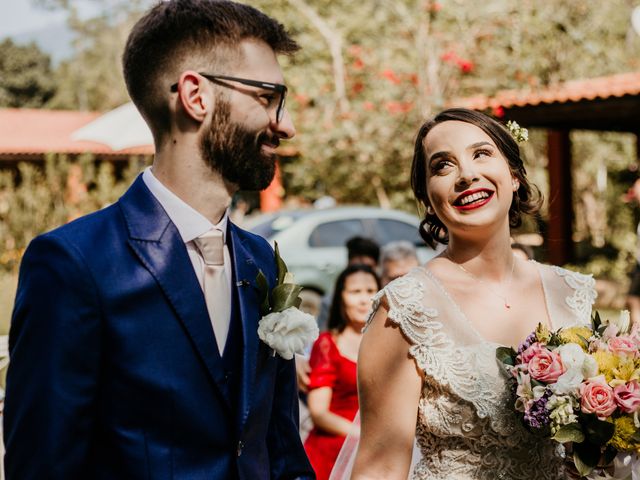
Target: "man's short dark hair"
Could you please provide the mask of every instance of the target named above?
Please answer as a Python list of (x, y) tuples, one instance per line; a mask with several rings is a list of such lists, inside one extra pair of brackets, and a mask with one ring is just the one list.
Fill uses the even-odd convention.
[(372, 258), (377, 265), (380, 253), (380, 248), (376, 242), (367, 238), (357, 236), (351, 238), (345, 243), (348, 251), (348, 259), (350, 260), (355, 257), (364, 256)]
[(291, 54), (300, 48), (279, 22), (250, 6), (227, 0), (164, 0), (155, 5), (135, 24), (129, 35), (122, 58), (124, 79), (131, 98), (156, 135), (161, 135), (169, 129), (169, 114), (168, 101), (170, 85), (176, 82), (181, 72), (188, 69), (221, 69), (213, 73), (228, 73), (221, 70), (233, 62), (241, 61), (239, 46), (243, 40), (254, 39), (266, 43), (277, 54)]

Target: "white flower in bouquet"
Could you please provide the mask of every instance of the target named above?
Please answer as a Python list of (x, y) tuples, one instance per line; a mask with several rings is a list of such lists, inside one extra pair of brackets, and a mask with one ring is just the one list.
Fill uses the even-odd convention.
[(580, 368), (573, 368), (568, 370), (558, 378), (555, 384), (550, 385), (549, 388), (557, 395), (577, 394), (580, 386), (584, 378)]
[(319, 330), (314, 317), (301, 311), (295, 307), (290, 307), (283, 311), (271, 313), (262, 318), (259, 323), (258, 332), (259, 338), (268, 345), (283, 358), (288, 360), (292, 359), (295, 353), (304, 354), (306, 346), (315, 340), (319, 334)]
[(549, 416), (551, 420), (551, 429), (552, 435), (556, 434), (560, 427), (577, 422), (578, 418), (574, 412), (578, 405), (576, 399), (568, 395), (552, 395), (547, 403), (546, 408), (551, 411)]
[(602, 324), (607, 326), (607, 332), (602, 336), (606, 338), (613, 337), (617, 335), (622, 335), (626, 334), (630, 332), (631, 325), (630, 312), (627, 310), (622, 310), (619, 315), (617, 319), (606, 319), (602, 320)]

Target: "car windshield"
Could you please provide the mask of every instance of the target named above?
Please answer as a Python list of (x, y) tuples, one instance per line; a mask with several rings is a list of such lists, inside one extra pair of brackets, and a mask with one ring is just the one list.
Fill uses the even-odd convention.
[(297, 219), (303, 215), (302, 213), (295, 212), (297, 213), (282, 213), (284, 214), (270, 216), (263, 221), (262, 221), (250, 226), (249, 230), (254, 233), (268, 239), (277, 233), (293, 225)]

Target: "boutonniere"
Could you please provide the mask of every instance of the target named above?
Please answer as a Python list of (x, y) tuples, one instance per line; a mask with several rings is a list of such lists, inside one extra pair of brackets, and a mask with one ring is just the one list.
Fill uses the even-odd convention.
[(277, 353), (286, 360), (292, 359), (295, 353), (303, 354), (307, 346), (317, 339), (319, 331), (316, 321), (313, 316), (298, 310), (301, 302), (299, 295), (303, 287), (293, 283), (293, 274), (289, 272), (284, 261), (280, 256), (278, 246), (276, 242), (275, 247), (275, 258), (277, 266), (277, 278), (276, 285), (269, 293), (269, 287), (266, 276), (259, 270), (256, 281), (260, 296), (262, 317), (258, 325), (258, 336), (266, 344), (273, 349), (273, 356)]

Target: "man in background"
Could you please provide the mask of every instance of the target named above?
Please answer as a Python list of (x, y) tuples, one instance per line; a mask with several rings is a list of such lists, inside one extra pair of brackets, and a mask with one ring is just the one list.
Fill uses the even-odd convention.
[(417, 254), (416, 247), (411, 243), (407, 241), (395, 241), (384, 245), (381, 249), (380, 259), (381, 281), (383, 286), (404, 275), (414, 268), (420, 265)]

